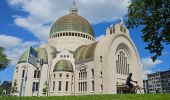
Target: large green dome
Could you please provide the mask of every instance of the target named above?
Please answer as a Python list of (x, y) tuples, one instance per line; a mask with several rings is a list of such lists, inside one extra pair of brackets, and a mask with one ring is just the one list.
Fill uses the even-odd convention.
[(87, 20), (80, 16), (76, 13), (71, 13), (69, 14), (64, 16), (58, 19), (53, 25), (50, 32), (50, 36), (55, 33), (58, 32), (66, 32), (64, 31), (68, 32), (73, 31), (82, 32), (90, 35), (94, 37), (94, 33), (93, 29), (90, 24)]

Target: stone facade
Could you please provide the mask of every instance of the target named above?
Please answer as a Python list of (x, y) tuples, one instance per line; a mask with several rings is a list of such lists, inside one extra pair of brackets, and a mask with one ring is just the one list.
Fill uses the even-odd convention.
[[(128, 74), (131, 73), (133, 74), (133, 80), (138, 81), (140, 86), (143, 86), (142, 75), (142, 68), (137, 50), (133, 42), (130, 37), (129, 32), (122, 20), (119, 24), (112, 25), (106, 29), (106, 34), (101, 40), (97, 41), (95, 39), (92, 27), (87, 20), (77, 14), (78, 10), (74, 5), (70, 10), (70, 14), (63, 17), (56, 21), (52, 27), (50, 35), (48, 40), (48, 44), (44, 46), (39, 48), (39, 55), (38, 59), (42, 59), (46, 61), (42, 66), (35, 66), (26, 63), (27, 53), (25, 52), (21, 57), (18, 64), (16, 65), (16, 69), (14, 73), (14, 80), (17, 80), (18, 88), (18, 92), (14, 95), (23, 96), (40, 96), (47, 95), (51, 96), (72, 95), (78, 95), (101, 94), (117, 94), (117, 85), (121, 85), (125, 84)], [(47, 91), (45, 94), (43, 90), (47, 86)], [(24, 80), (27, 75), (27, 81)], [(74, 22), (78, 20), (80, 22)], [(45, 82), (47, 84), (45, 87)]]

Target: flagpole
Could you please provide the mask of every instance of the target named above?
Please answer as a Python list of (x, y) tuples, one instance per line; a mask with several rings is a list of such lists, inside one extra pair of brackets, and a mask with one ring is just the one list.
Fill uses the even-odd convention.
[(25, 95), (25, 91), (27, 78), (28, 68), (28, 61), (30, 52), (31, 46), (29, 46), (29, 49), (27, 57), (26, 70), (26, 72), (24, 76), (24, 83), (23, 90), (22, 93), (23, 91), (22, 96), (24, 96)]
[(40, 71), (39, 76), (39, 84), (38, 89), (39, 87), (38, 91), (37, 96), (40, 96), (40, 86), (41, 76), (42, 72), (41, 74), (43, 63), (44, 65), (44, 60), (43, 59), (39, 59), (40, 70), (39, 68)]

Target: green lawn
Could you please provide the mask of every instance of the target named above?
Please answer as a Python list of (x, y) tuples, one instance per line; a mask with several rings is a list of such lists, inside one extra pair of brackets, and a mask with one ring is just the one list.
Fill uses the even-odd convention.
[(48, 97), (0, 97), (0, 100), (170, 100), (170, 94), (148, 94), (150, 95), (144, 94), (124, 94), (120, 95), (95, 95), (79, 96), (64, 96)]

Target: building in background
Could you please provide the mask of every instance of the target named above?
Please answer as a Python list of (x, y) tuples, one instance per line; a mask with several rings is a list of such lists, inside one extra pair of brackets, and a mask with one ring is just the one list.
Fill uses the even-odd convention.
[(9, 96), (11, 92), (10, 91), (12, 86), (12, 82), (10, 81), (4, 81), (0, 87), (2, 88), (3, 92), (2, 91), (2, 96)]
[(149, 93), (148, 86), (148, 80), (143, 80), (143, 83), (144, 93), (147, 94)]
[(157, 73), (149, 74), (147, 75), (148, 81), (148, 87), (149, 93), (170, 93), (170, 69), (166, 71), (155, 72)]
[(125, 84), (129, 73), (133, 73), (133, 80), (138, 81), (139, 85), (143, 87), (142, 74), (142, 68), (141, 64), (136, 47), (130, 37), (128, 29), (124, 26), (123, 20), (119, 23), (112, 25), (106, 29), (106, 34), (102, 39), (98, 41), (95, 39), (95, 35), (93, 29), (88, 21), (84, 18), (78, 15), (78, 10), (74, 2), (68, 14), (58, 19), (53, 25), (50, 32), (47, 45), (45, 45), (35, 49), (38, 54), (37, 59), (37, 64), (33, 64), (27, 63), (28, 55), (28, 50), (23, 53), (20, 58), (16, 66), (13, 79), (13, 85), (16, 81), (18, 92), (13, 95), (22, 96), (40, 96), (47, 95), (51, 96), (72, 95), (80, 95), (103, 94), (117, 94), (117, 86)]

